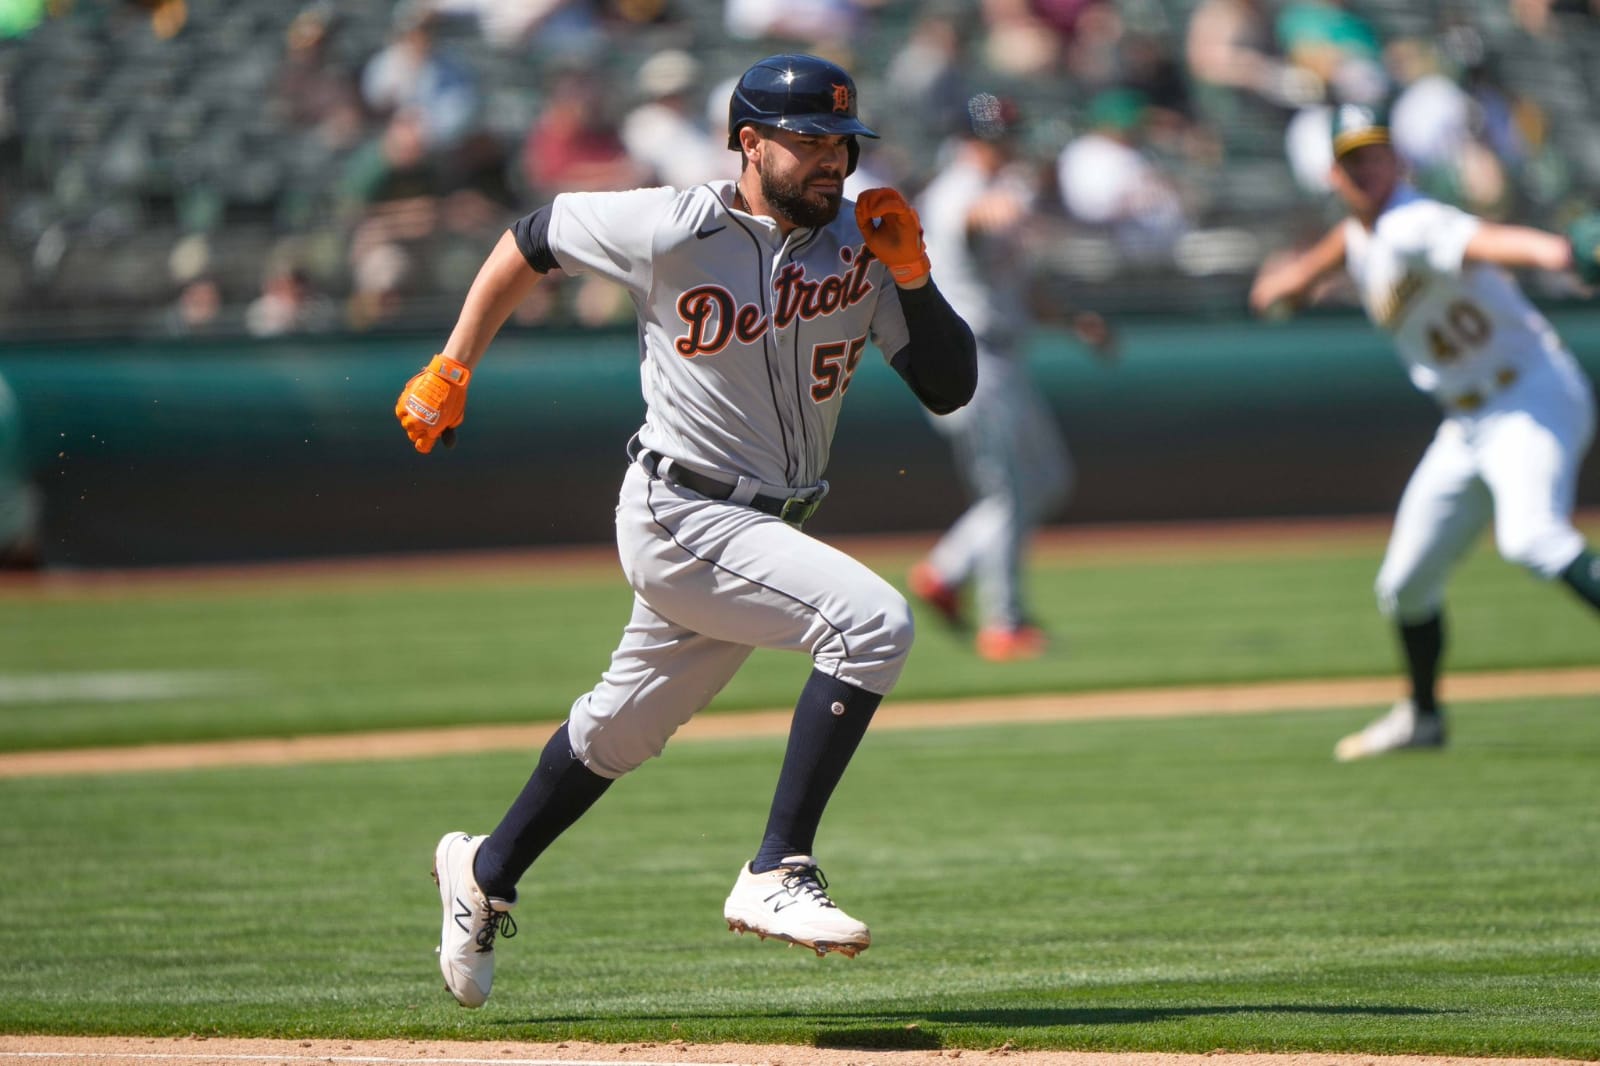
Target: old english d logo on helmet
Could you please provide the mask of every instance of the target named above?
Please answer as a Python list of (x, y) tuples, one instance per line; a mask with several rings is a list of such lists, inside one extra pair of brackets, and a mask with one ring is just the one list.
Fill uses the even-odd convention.
[(847, 114), (852, 114), (851, 101), (852, 94), (850, 85), (834, 83), (832, 87), (833, 95), (833, 112)]

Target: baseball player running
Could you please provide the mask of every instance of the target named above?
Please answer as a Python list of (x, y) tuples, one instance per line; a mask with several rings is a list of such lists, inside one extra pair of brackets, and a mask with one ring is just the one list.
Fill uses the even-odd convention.
[(620, 777), (661, 752), (673, 732), (719, 692), (756, 646), (805, 652), (814, 668), (799, 697), (763, 840), (737, 876), (723, 910), (729, 928), (852, 956), (870, 945), (869, 928), (834, 904), (812, 851), (821, 815), (883, 696), (897, 681), (912, 642), (912, 617), (903, 596), (864, 565), (800, 531), (828, 491), (823, 475), (841, 405), (870, 340), (928, 408), (948, 412), (969, 401), (977, 382), (973, 335), (934, 287), (916, 213), (893, 189), (868, 189), (852, 208), (841, 191), (858, 158), (858, 138), (877, 136), (857, 118), (856, 86), (842, 68), (813, 56), (781, 55), (761, 60), (742, 75), (729, 102), (729, 146), (743, 157), (739, 179), (690, 187), (563, 195), (516, 222), (491, 253), (471, 287), (445, 349), (405, 386), (395, 412), (418, 451), (427, 452), (460, 424), (472, 371), (511, 312), (549, 270), (593, 271), (626, 287), (638, 311), (645, 422), (631, 441), (615, 520), (621, 563), (634, 594), (633, 612), (608, 668), (549, 740), (529, 781), (489, 836), (448, 833), (437, 844), (434, 870), (443, 911), (439, 964), (448, 989), (463, 1006), (480, 1007), (491, 993), (496, 935), (512, 936), (519, 881), (540, 854)]
[[(975, 588), (979, 620), (974, 646), (980, 657), (998, 662), (1032, 659), (1046, 651), (1047, 635), (1028, 618), (1023, 599), (1022, 574), (1028, 541), (1038, 525), (1066, 502), (1074, 479), (1071, 456), (1046, 400), (1028, 372), (1021, 348), (1034, 323), (1030, 308), (1026, 236), (1036, 221), (1037, 184), (1019, 162), (1016, 143), (1021, 117), (1015, 101), (980, 92), (967, 101), (964, 130), (955, 143), (950, 165), (926, 187), (918, 203), (931, 255), (941, 264), (941, 278), (951, 303), (973, 329), (978, 344), (979, 386), (971, 404), (960, 410), (931, 417), (936, 430), (948, 440), (971, 504), (909, 574), (909, 589), (955, 627), (965, 628), (962, 594), (969, 581)], [(1110, 346), (1100, 316), (1082, 312), (1070, 316), (1081, 337), (1098, 326), (1095, 352), (1109, 358)]]
[(1492, 518), (1499, 554), (1544, 579), (1561, 579), (1589, 604), (1600, 608), (1600, 565), (1571, 521), (1578, 471), (1594, 431), (1594, 401), (1590, 384), (1547, 320), (1532, 306), (1506, 269), (1575, 270), (1588, 281), (1600, 277), (1594, 238), (1564, 237), (1531, 228), (1487, 222), (1421, 195), (1406, 182), (1384, 118), (1371, 109), (1346, 105), (1335, 112), (1333, 186), (1351, 214), (1305, 253), (1261, 269), (1249, 297), (1257, 313), (1295, 305), (1341, 264), (1350, 272), (1370, 320), (1391, 335), (1414, 385), (1438, 401), (1444, 419), (1404, 491), (1375, 587), (1381, 611), (1395, 622), (1409, 675), (1410, 694), (1369, 726), (1337, 742), (1336, 759), (1353, 760), (1399, 749), (1443, 746), (1447, 732), (1435, 686), (1444, 645), (1442, 607), (1447, 576)]

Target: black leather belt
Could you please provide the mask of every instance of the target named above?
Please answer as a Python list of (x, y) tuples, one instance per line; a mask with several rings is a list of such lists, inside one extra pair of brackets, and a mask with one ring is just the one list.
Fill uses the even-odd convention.
[[(657, 472), (663, 456), (635, 445), (630, 446), (630, 453), (650, 475), (714, 500), (725, 501), (731, 498), (738, 489), (737, 483), (731, 483), (688, 469), (676, 462), (668, 463), (664, 472)], [(748, 506), (799, 527), (819, 508), (825, 493), (819, 492), (810, 498), (786, 497), (768, 494), (757, 494), (748, 502)]]

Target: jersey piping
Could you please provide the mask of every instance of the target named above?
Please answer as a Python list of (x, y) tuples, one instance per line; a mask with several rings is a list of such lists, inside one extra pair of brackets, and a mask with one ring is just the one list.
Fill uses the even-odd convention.
[(756, 252), (758, 272), (766, 278), (759, 295), (762, 312), (768, 325), (762, 336), (764, 361), (774, 413), (783, 442), (786, 480), (793, 482), (797, 476), (798, 462), (795, 454), (797, 446), (791, 438), (791, 431), (784, 416), (780, 399), (781, 377), (775, 366), (779, 354), (772, 329), (775, 318), (770, 302), (772, 272), (766, 267), (766, 251), (758, 234), (743, 220), (730, 211), (726, 214), (748, 237)]

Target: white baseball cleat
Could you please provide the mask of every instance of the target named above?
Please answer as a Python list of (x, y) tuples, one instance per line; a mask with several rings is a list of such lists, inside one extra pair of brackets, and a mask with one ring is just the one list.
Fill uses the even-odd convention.
[(438, 885), (443, 914), (439, 962), (447, 989), (463, 1007), (480, 1008), (489, 996), (493, 982), (495, 938), (498, 933), (509, 939), (516, 934), (516, 925), (509, 912), (516, 901), (487, 897), (477, 884), (473, 869), (474, 858), (485, 838), (454, 831), (442, 837), (436, 848), (433, 876)]
[(1338, 761), (1351, 761), (1406, 748), (1438, 748), (1444, 745), (1445, 737), (1443, 709), (1434, 715), (1419, 715), (1410, 699), (1404, 699), (1394, 704), (1390, 710), (1358, 732), (1345, 736), (1336, 745), (1335, 756)]
[(820, 957), (833, 950), (852, 958), (870, 945), (869, 927), (842, 911), (826, 893), (827, 881), (811, 855), (797, 855), (784, 858), (781, 865), (772, 871), (754, 874), (746, 863), (725, 903), (724, 915), (731, 931), (756, 933), (761, 939), (771, 937), (812, 948)]

